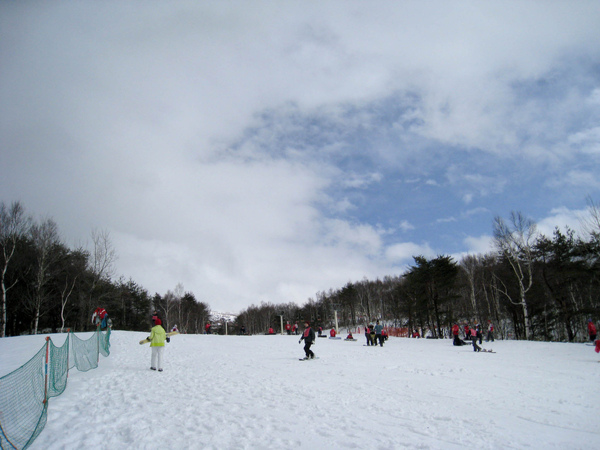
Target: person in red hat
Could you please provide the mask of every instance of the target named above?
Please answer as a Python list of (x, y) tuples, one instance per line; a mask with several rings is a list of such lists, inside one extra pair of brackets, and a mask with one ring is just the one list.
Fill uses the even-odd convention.
[(167, 339), (166, 333), (159, 318), (155, 316), (152, 320), (153, 326), (149, 337), (152, 354), (151, 355), (151, 370), (157, 370), (162, 373), (163, 369), (163, 357), (165, 342)]
[(304, 350), (306, 355), (304, 359), (315, 359), (315, 354), (309, 349), (313, 343), (315, 339), (315, 334), (311, 327), (309, 322), (305, 320), (305, 329), (302, 336), (299, 341), (299, 345), (304, 339), (305, 343)]

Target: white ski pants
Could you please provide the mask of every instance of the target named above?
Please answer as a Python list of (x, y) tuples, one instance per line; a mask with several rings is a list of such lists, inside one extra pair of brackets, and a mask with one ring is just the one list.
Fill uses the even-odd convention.
[(151, 347), (152, 351), (151, 362), (151, 366), (152, 368), (156, 368), (162, 370), (163, 368), (163, 360), (164, 346), (157, 346), (155, 347)]

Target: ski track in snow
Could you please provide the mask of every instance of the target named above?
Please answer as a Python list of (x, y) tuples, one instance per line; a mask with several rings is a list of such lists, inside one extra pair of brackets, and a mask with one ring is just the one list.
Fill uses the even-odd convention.
[[(100, 358), (99, 368), (88, 372), (71, 371), (66, 392), (49, 400), (48, 424), (31, 449), (131, 448), (136, 449), (255, 449), (308, 448), (432, 449), (497, 448), (600, 449), (600, 434), (597, 409), (600, 404), (598, 355), (590, 347), (580, 344), (498, 341), (483, 346), (497, 350), (496, 354), (473, 353), (471, 346), (453, 347), (450, 340), (390, 338), (384, 347), (365, 347), (362, 338), (355, 342), (319, 338), (312, 348), (321, 359), (308, 362), (297, 361), (304, 354), (297, 336), (243, 336), (179, 335), (172, 338), (165, 351), (164, 373), (149, 370), (150, 348), (138, 344), (148, 333), (116, 331), (111, 334), (111, 356)], [(41, 336), (0, 339), (0, 376), (20, 366), (44, 344)], [(61, 345), (65, 335), (52, 335), (55, 345)]]

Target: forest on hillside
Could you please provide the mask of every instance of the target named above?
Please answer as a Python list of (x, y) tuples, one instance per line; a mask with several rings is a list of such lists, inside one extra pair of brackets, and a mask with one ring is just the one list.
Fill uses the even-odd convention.
[[(317, 326), (357, 327), (379, 319), (391, 326), (424, 331), (431, 337), (446, 337), (452, 324), (494, 323), (498, 337), (515, 339), (571, 341), (585, 341), (587, 319), (597, 321), (600, 314), (600, 208), (590, 200), (589, 216), (583, 223), (584, 237), (571, 230), (556, 229), (551, 237), (537, 232), (536, 224), (520, 213), (514, 211), (507, 220), (496, 216), (493, 225), (495, 251), (484, 255), (465, 255), (458, 262), (446, 254), (431, 258), (415, 254), (413, 263), (403, 274), (392, 274), (376, 280), (364, 279), (318, 293), (301, 305), (295, 303), (251, 305), (239, 313), (234, 323), (224, 326), (223, 319), (215, 321), (213, 328), (216, 332), (236, 333), (244, 327), (248, 334), (262, 334), (272, 327), (279, 331), (282, 322), (310, 321)], [(57, 225), (52, 219), (34, 220), (18, 201), (8, 205), (0, 202), (0, 337), (39, 332), (82, 331), (93, 329), (91, 314), (98, 305), (107, 309), (116, 329), (147, 331), (151, 313), (157, 310), (169, 327), (177, 324), (181, 331), (201, 334), (212, 315), (209, 305), (197, 299), (180, 284), (163, 295), (149, 293), (132, 279), (113, 279), (116, 254), (107, 231), (92, 230), (90, 248), (70, 248), (61, 241)]]
[(19, 201), (8, 205), (0, 202), (0, 287), (2, 296), (0, 306), (0, 337), (42, 332), (83, 331), (95, 329), (90, 317), (98, 305), (107, 310), (115, 328), (136, 331), (148, 331), (152, 312), (157, 310), (168, 326), (177, 324), (179, 328), (191, 333), (201, 333), (210, 316), (210, 308), (207, 304), (197, 300), (193, 293), (185, 292), (180, 284), (163, 295), (155, 294), (151, 296), (148, 291), (131, 279), (114, 279), (114, 265), (117, 255), (107, 231), (92, 230), (90, 248), (70, 248), (61, 241), (57, 224), (50, 217), (37, 222), (27, 214), (23, 205)]
[(387, 276), (382, 279), (348, 282), (345, 286), (318, 293), (301, 307), (293, 303), (252, 305), (237, 316), (237, 324), (246, 328), (251, 333), (263, 333), (271, 326), (278, 330), (282, 319), (302, 326), (302, 321), (309, 320), (312, 324), (326, 328), (334, 326), (352, 328), (382, 320), (386, 325), (420, 331), (431, 337), (449, 337), (452, 324), (482, 324), (484, 331), (489, 321), (494, 324), (497, 336), (501, 338), (573, 342), (587, 340), (587, 320), (597, 322), (600, 314), (600, 208), (590, 200), (589, 217), (583, 222), (586, 238), (577, 235), (573, 230), (556, 228), (550, 237), (538, 233), (536, 224), (520, 213), (512, 212), (508, 221), (496, 216), (493, 225), (495, 251), (484, 255), (466, 255), (458, 262), (446, 254), (431, 258), (414, 255), (414, 262), (404, 274)]

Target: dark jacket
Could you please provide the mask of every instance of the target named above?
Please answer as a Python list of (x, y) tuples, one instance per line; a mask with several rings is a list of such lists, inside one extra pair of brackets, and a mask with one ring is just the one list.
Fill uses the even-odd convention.
[(305, 343), (310, 343), (314, 342), (315, 338), (315, 334), (312, 328), (310, 327), (306, 329), (305, 330), (300, 340), (305, 340)]

